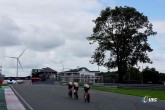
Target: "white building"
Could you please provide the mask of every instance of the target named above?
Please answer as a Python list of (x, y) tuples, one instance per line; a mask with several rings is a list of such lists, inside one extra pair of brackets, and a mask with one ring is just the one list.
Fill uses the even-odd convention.
[(74, 82), (86, 82), (95, 83), (97, 79), (98, 80), (100, 77), (99, 78), (98, 73), (100, 73), (100, 71), (91, 71), (86, 68), (87, 67), (80, 67), (82, 68), (72, 69), (68, 71), (65, 71), (60, 73), (60, 77), (62, 82), (71, 82), (69, 81)]

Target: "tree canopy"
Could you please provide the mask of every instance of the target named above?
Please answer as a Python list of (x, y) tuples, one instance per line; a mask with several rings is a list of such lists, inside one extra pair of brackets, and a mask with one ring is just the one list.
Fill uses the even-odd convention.
[(148, 36), (154, 35), (157, 33), (155, 32), (154, 32), (152, 27), (153, 25), (149, 22), (148, 17), (143, 15), (144, 14), (139, 12), (135, 9), (136, 8), (124, 6), (126, 7), (116, 7), (112, 10), (109, 6), (104, 10), (102, 10), (100, 16), (96, 18), (97, 19), (92, 21), (95, 23), (95, 27), (93, 29), (93, 34), (89, 37), (86, 38), (90, 41), (90, 44), (97, 43), (98, 43), (98, 47), (95, 50), (93, 56), (92, 54), (92, 59), (91, 63), (98, 63), (96, 64), (100, 66), (102, 65), (108, 68), (108, 69), (113, 68), (118, 68), (119, 78), (119, 82), (123, 82), (123, 77), (126, 73), (128, 68), (133, 66), (137, 64), (138, 62), (147, 63), (151, 63), (151, 61), (147, 54), (148, 52), (152, 52), (153, 50), (148, 43)]
[(160, 75), (158, 71), (157, 72), (155, 68), (151, 68), (147, 67), (142, 71), (143, 77), (143, 82), (146, 83), (160, 83), (160, 79), (159, 81), (160, 78)]

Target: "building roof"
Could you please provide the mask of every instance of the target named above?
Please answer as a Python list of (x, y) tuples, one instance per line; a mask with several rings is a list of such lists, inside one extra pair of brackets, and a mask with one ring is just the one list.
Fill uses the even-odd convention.
[(72, 69), (68, 71), (63, 71), (66, 72), (78, 72), (82, 70), (83, 69), (84, 69), (89, 72), (101, 72), (99, 71), (91, 71), (85, 67), (80, 67), (82, 68)]
[(43, 69), (32, 69), (32, 71), (37, 71), (35, 70), (40, 71)]
[(53, 72), (57, 73), (58, 72), (48, 67), (44, 68), (42, 68), (41, 72)]

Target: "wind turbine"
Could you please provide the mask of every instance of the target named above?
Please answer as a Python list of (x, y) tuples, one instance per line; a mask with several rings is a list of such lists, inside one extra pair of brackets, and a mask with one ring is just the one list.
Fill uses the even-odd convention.
[(23, 69), (19, 59), (23, 54), (24, 53), (26, 49), (22, 50), (24, 51), (18, 56), (20, 57), (13, 57), (5, 56), (11, 58), (18, 60), (17, 61), (17, 70), (16, 77), (18, 77), (18, 62), (19, 64), (22, 69), (23, 72)]
[(63, 62), (64, 61), (60, 61), (60, 62), (62, 65), (62, 71), (63, 73), (64, 69), (73, 69), (71, 68), (65, 68)]

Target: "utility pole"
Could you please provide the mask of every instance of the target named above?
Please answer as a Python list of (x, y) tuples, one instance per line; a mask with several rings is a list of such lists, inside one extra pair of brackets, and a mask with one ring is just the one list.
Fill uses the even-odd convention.
[(130, 80), (130, 71), (129, 73), (129, 82)]
[(60, 61), (62, 65), (62, 69), (61, 72), (65, 71), (64, 70), (64, 66), (63, 61)]
[(143, 83), (143, 65), (142, 67), (142, 85)]
[(0, 72), (0, 77), (2, 74), (2, 63), (1, 61)]

